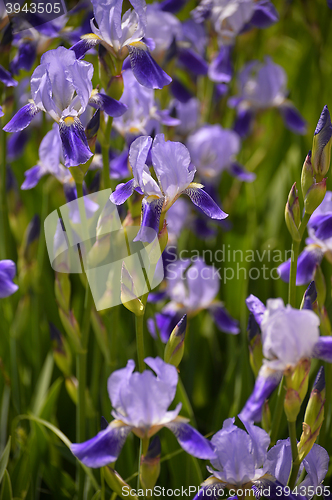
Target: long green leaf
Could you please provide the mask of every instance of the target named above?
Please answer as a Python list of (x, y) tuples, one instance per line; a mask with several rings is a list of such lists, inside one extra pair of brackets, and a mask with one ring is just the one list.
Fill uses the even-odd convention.
[[(34, 421), (48, 428), (70, 449), (72, 443), (71, 442), (64, 433), (51, 423), (39, 418), (32, 415), (20, 415), (20, 420), (26, 419)], [(101, 489), (97, 482), (90, 468), (86, 467), (81, 461), (80, 464), (81, 466), (90, 479), (93, 486), (95, 490)]]
[(11, 482), (9, 474), (7, 470), (5, 470), (2, 484), (1, 493), (1, 500), (12, 500), (13, 498)]
[(0, 484), (1, 482), (3, 477), (8, 463), (10, 451), (11, 443), (11, 437), (9, 437), (5, 448), (1, 456), (0, 461)]

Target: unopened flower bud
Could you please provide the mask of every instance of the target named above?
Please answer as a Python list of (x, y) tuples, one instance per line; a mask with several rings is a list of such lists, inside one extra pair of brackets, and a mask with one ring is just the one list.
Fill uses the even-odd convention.
[(303, 198), (304, 199), (308, 190), (315, 182), (315, 181), (312, 164), (311, 161), (311, 151), (309, 151), (308, 155), (307, 155), (302, 168), (301, 179), (301, 187)]
[(123, 261), (122, 267), (121, 278), (121, 301), (123, 305), (137, 316), (140, 316), (144, 314), (144, 306), (142, 302), (138, 297), (135, 288), (133, 279), (131, 275), (127, 269)]
[(250, 361), (251, 367), (256, 378), (261, 367), (263, 362), (263, 354), (262, 347), (261, 334), (259, 326), (255, 319), (254, 315), (251, 312), (249, 315), (247, 331), (249, 344)]
[(74, 314), (72, 310), (67, 312), (63, 311), (60, 306), (59, 311), (59, 315), (63, 326), (74, 348), (76, 353), (81, 352), (82, 348), (80, 339), (81, 335), (79, 326)]
[(108, 365), (112, 364), (111, 363), (110, 355), (110, 351), (107, 333), (106, 328), (101, 319), (100, 316), (94, 308), (91, 313), (91, 321), (94, 332), (101, 351), (103, 354)]
[(298, 364), (295, 369), (288, 374), (286, 372), (286, 377), (285, 377), (287, 389), (284, 402), (284, 408), (287, 419), (290, 422), (295, 422), (298, 415), (300, 411), (301, 405), (304, 399), (308, 389), (308, 377), (310, 369), (310, 360), (306, 359), (302, 359)]
[(129, 499), (138, 500), (138, 498), (134, 491), (123, 479), (115, 470), (108, 466), (104, 467), (104, 476), (107, 483), (111, 490), (116, 493), (121, 498), (123, 498), (123, 493), (124, 491), (128, 492)]
[[(140, 476), (141, 484), (145, 490), (151, 490), (153, 489), (158, 479), (160, 472), (160, 461), (161, 447), (160, 440), (158, 436), (154, 436), (150, 444), (146, 455), (141, 457)], [(147, 491), (147, 498), (151, 498), (150, 492)]]
[(329, 110), (327, 106), (325, 105), (320, 117), (314, 134), (312, 152), (312, 162), (315, 178), (319, 181), (327, 174), (330, 164), (331, 146), (332, 128)]
[(290, 191), (287, 202), (285, 208), (285, 219), (287, 227), (291, 235), (293, 240), (300, 241), (301, 238), (298, 229), (300, 222), (300, 210), (296, 187), (296, 183), (294, 183)]
[(326, 192), (326, 178), (312, 185), (307, 192), (304, 201), (304, 207), (307, 214), (311, 215), (314, 211), (322, 202), (325, 196)]
[(62, 308), (65, 313), (69, 313), (70, 308), (71, 288), (71, 284), (69, 276), (67, 273), (56, 273), (55, 280), (55, 296), (59, 306)]
[(184, 315), (173, 330), (169, 338), (165, 348), (164, 357), (164, 361), (177, 367), (180, 363), (182, 359), (184, 351), (184, 342), (187, 324), (187, 315)]
[(317, 304), (317, 293), (315, 283), (315, 281), (311, 281), (306, 290), (303, 297), (301, 305), (301, 309), (306, 309), (313, 310), (316, 308)]
[[(77, 405), (78, 401), (78, 386), (79, 384), (77, 378), (73, 376), (65, 378), (65, 386), (69, 396), (71, 398), (75, 405)], [(96, 412), (95, 412), (90, 394), (88, 388), (86, 388), (85, 393), (85, 399), (86, 415), (89, 419), (94, 417)]]
[(324, 417), (325, 389), (325, 378), (324, 369), (322, 366), (318, 372), (318, 373), (309, 399), (304, 418), (303, 427), (303, 432), (301, 436), (299, 444), (298, 443), (299, 459), (302, 461), (305, 456), (309, 453), (318, 436)]
[(272, 421), (271, 417), (271, 413), (268, 401), (266, 400), (263, 406), (262, 411), (262, 428), (268, 433), (270, 433), (271, 429), (271, 421)]

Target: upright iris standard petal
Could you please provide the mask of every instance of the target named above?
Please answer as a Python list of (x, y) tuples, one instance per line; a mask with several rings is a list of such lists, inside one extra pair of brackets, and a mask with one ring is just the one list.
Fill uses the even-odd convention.
[(9, 132), (16, 132), (20, 131), (24, 129), (29, 125), (36, 114), (40, 111), (36, 105), (32, 102), (31, 102), (24, 106), (23, 106), (3, 128), (4, 131)]
[(67, 117), (59, 122), (60, 135), (62, 142), (66, 168), (67, 167), (76, 166), (87, 162), (93, 154), (90, 150), (86, 138), (83, 125), (77, 117)]
[(127, 437), (131, 430), (131, 426), (123, 425), (123, 423), (115, 420), (110, 423), (106, 429), (101, 431), (93, 438), (83, 443), (71, 445), (71, 451), (82, 463), (89, 467), (96, 468), (102, 467), (112, 462), (116, 461), (124, 444)]
[(228, 215), (220, 209), (220, 208), (206, 192), (202, 189), (200, 185), (193, 183), (184, 191), (184, 194), (187, 194), (193, 203), (197, 206), (207, 215), (211, 218), (220, 220), (225, 219)]
[(135, 43), (128, 45), (129, 54), (132, 71), (140, 84), (149, 88), (161, 89), (172, 81), (171, 77), (164, 72), (152, 57), (146, 45), (142, 42), (135, 42)]
[(248, 421), (252, 421), (257, 422), (261, 420), (262, 414), (262, 410), (265, 400), (268, 399), (281, 380), (283, 372), (272, 370), (263, 365), (257, 377), (253, 391), (246, 403), (240, 414), (241, 419)]
[(211, 459), (215, 458), (215, 453), (212, 444), (205, 438), (196, 430), (187, 423), (186, 419), (181, 417), (177, 417), (176, 419), (169, 423), (164, 426), (169, 428), (173, 433), (177, 439), (181, 447), (188, 453), (198, 458), (205, 459)]
[(147, 198), (143, 198), (142, 203), (142, 214), (140, 230), (134, 240), (135, 241), (141, 241), (151, 243), (156, 237), (159, 231), (159, 226), (160, 218), (164, 202), (164, 197), (156, 198), (151, 196)]
[(93, 107), (105, 111), (109, 116), (114, 117), (118, 117), (124, 114), (127, 109), (126, 105), (110, 97), (105, 94), (96, 92), (92, 94), (89, 100), (89, 104)]
[(2, 260), (0, 263), (0, 298), (4, 298), (10, 296), (18, 290), (18, 286), (12, 282), (16, 273), (16, 267), (15, 263), (11, 260)]
[(171, 202), (187, 188), (194, 178), (195, 170), (190, 168), (190, 156), (187, 148), (182, 143), (170, 141), (165, 141), (164, 134), (157, 134), (154, 140), (152, 150), (152, 162), (161, 187), (163, 192), (166, 197), (166, 203)]

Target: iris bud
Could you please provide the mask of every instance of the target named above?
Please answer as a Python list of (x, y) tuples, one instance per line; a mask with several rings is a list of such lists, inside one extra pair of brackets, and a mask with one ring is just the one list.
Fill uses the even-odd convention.
[(330, 114), (327, 106), (325, 105), (322, 112), (320, 117), (314, 134), (312, 152), (312, 162), (314, 173), (316, 180), (320, 180), (327, 174), (330, 165), (331, 147), (332, 127), (331, 123)]
[(317, 375), (309, 400), (304, 417), (303, 430), (298, 446), (299, 458), (302, 461), (311, 449), (317, 438), (324, 418), (325, 388), (325, 379), (324, 368), (321, 367)]
[(180, 363), (182, 359), (184, 351), (184, 342), (187, 325), (187, 315), (184, 315), (173, 330), (166, 345), (164, 355), (164, 361), (177, 367)]
[[(154, 436), (150, 444), (146, 455), (141, 457), (140, 476), (141, 484), (145, 490), (153, 489), (158, 479), (160, 472), (160, 459), (161, 449), (160, 440), (158, 436)], [(152, 497), (147, 490), (147, 498)]]

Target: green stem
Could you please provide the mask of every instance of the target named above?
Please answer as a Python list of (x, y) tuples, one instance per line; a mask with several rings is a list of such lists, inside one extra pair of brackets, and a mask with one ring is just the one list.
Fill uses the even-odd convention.
[(292, 422), (288, 421), (288, 426), (290, 439), (291, 443), (292, 459), (293, 463), (295, 463), (298, 459), (297, 436), (296, 438), (296, 421)]
[(300, 244), (303, 237), (304, 232), (310, 218), (309, 214), (305, 213), (299, 227), (300, 241), (293, 241), (292, 247), (291, 258), (290, 276), (289, 283), (288, 298), (288, 302), (292, 307), (296, 307), (296, 284), (297, 264), (299, 252)]
[(109, 163), (109, 153), (110, 137), (112, 126), (113, 119), (109, 116), (104, 132), (104, 136), (102, 144), (102, 148), (103, 170), (103, 177), (104, 189), (108, 189), (111, 188), (110, 170)]
[[(86, 281), (85, 304), (81, 327), (81, 344), (82, 350), (76, 355), (76, 365), (78, 385), (78, 396), (76, 420), (76, 439), (78, 443), (85, 441), (86, 419), (86, 379), (87, 357), (87, 351), (89, 336), (91, 311), (93, 303), (92, 295), (87, 280)], [(78, 474), (78, 499), (83, 500), (84, 488), (84, 471), (80, 466), (77, 470)], [(86, 231), (86, 226), (87, 222), (84, 203), (80, 202), (79, 205), (83, 235)], [(83, 197), (83, 188), (82, 183), (76, 183), (77, 193), (77, 199)]]
[(9, 242), (10, 232), (8, 216), (7, 196), (6, 183), (6, 134), (0, 126), (0, 147), (1, 151), (0, 166), (0, 204), (1, 218), (2, 234), (0, 240), (0, 258), (3, 259), (9, 258), (10, 253), (9, 246)]
[(144, 321), (144, 315), (140, 315), (142, 316), (135, 316), (136, 338), (137, 351), (138, 363), (139, 371), (142, 372), (144, 371), (144, 337), (143, 333)]
[(279, 385), (276, 405), (274, 413), (274, 417), (272, 425), (271, 434), (271, 446), (275, 445), (277, 440), (279, 428), (283, 411), (284, 402), (285, 394), (284, 382), (284, 378), (283, 377)]
[(148, 450), (149, 444), (149, 438), (142, 438), (144, 439), (140, 439), (139, 459), (138, 466), (137, 486), (137, 493), (140, 488), (140, 471), (142, 455), (144, 457), (146, 454)]

